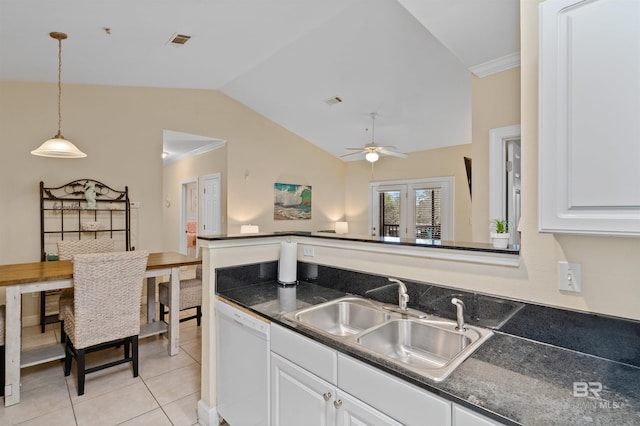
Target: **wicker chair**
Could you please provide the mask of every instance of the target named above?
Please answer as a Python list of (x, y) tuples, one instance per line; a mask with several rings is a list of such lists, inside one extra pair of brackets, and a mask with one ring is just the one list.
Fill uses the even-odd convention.
[[(180, 323), (192, 319), (197, 319), (197, 325), (200, 326), (202, 314), (201, 308), (202, 302), (202, 266), (197, 264), (196, 271), (196, 279), (180, 280), (180, 300), (179, 307), (180, 311), (193, 308), (196, 308), (196, 314), (191, 316), (180, 319)], [(170, 284), (167, 282), (159, 283), (159, 316), (161, 321), (164, 321), (165, 311), (165, 306), (169, 305)]]
[[(65, 352), (64, 371), (66, 377), (70, 374), (72, 357), (76, 359), (77, 369), (78, 395), (84, 395), (85, 374), (124, 363), (132, 362), (134, 378), (138, 376), (138, 336), (140, 328), (140, 300), (148, 255), (148, 251), (132, 251), (97, 254), (75, 255), (73, 259), (74, 265), (74, 301), (72, 306), (64, 306), (64, 328), (67, 335)], [(117, 346), (124, 343), (124, 358), (91, 368), (85, 368), (85, 353)], [(130, 345), (132, 350), (130, 357)]]
[[(59, 260), (72, 260), (73, 256), (79, 254), (102, 253), (114, 252), (114, 241), (111, 239), (87, 239), (85, 240), (62, 240), (57, 242)], [(59, 306), (59, 319), (61, 322), (61, 343), (65, 343), (64, 320), (62, 312), (66, 306), (72, 306), (74, 293), (72, 287), (61, 291), (58, 304)]]
[(5, 376), (5, 307), (3, 304), (0, 308), (0, 396), (4, 396)]

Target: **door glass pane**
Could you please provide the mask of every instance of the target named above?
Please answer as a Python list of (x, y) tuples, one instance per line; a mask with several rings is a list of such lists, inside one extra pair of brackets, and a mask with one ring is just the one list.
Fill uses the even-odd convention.
[(380, 193), (380, 224), (381, 236), (386, 237), (390, 236), (395, 237), (399, 237), (400, 221), (400, 191), (384, 191)]
[(441, 188), (430, 188), (426, 189), (419, 189), (415, 190), (415, 226), (416, 238), (421, 239), (441, 239)]

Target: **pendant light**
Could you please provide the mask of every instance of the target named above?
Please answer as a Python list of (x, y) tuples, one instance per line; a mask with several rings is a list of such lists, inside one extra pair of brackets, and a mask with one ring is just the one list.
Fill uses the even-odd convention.
[(61, 112), (61, 96), (62, 92), (61, 79), (62, 57), (62, 41), (68, 37), (65, 33), (57, 32), (51, 32), (50, 36), (58, 41), (58, 132), (54, 137), (46, 141), (37, 149), (31, 152), (32, 155), (55, 158), (82, 158), (87, 156), (72, 143), (64, 138), (61, 133), (61, 123), (62, 119)]

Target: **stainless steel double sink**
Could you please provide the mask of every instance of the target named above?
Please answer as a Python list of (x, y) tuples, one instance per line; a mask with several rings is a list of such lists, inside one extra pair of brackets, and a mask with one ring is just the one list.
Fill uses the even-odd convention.
[(464, 331), (456, 330), (457, 322), (424, 314), (412, 310), (405, 312), (399, 311), (398, 307), (355, 296), (349, 296), (288, 313), (283, 318), (343, 343), (358, 350), (429, 378), (437, 382), (443, 380), (476, 349), (493, 334), (490, 330), (468, 325)]

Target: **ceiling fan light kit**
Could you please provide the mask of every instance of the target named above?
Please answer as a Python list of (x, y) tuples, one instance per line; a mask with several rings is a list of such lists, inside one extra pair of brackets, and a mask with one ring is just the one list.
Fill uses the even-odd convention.
[(62, 91), (61, 86), (62, 48), (62, 41), (68, 37), (65, 33), (57, 32), (51, 32), (50, 36), (58, 41), (58, 132), (54, 137), (44, 142), (38, 149), (31, 151), (32, 155), (54, 158), (83, 158), (87, 156), (84, 152), (80, 151), (74, 144), (64, 138), (61, 133), (61, 95)]
[(346, 154), (340, 157), (345, 157), (360, 154), (365, 154), (365, 159), (372, 163), (376, 162), (379, 158), (381, 154), (403, 158), (408, 158), (407, 154), (395, 151), (396, 147), (394, 146), (381, 146), (375, 143), (374, 137), (375, 129), (375, 120), (377, 116), (377, 113), (373, 112), (370, 114), (372, 122), (371, 142), (360, 148), (345, 148), (348, 150), (359, 151), (352, 153)]

